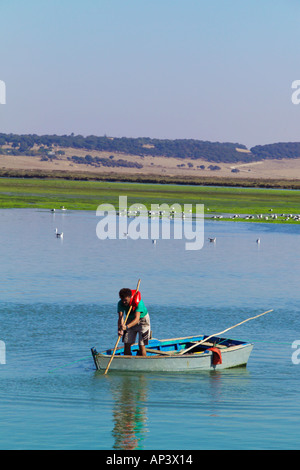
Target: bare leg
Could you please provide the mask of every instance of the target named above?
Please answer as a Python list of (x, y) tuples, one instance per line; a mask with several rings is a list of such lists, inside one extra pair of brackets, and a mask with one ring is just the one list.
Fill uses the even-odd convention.
[(145, 357), (147, 356), (146, 349), (144, 345), (139, 345), (140, 353), (140, 355)]

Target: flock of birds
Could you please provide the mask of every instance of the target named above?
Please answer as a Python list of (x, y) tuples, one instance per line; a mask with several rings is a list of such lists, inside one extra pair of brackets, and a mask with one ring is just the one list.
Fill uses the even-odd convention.
[[(286, 221), (288, 221), (291, 219), (295, 221), (300, 222), (300, 214), (285, 214), (283, 213), (279, 215), (275, 214), (266, 215), (262, 214), (254, 215), (243, 215), (235, 214), (232, 216), (230, 216), (230, 219), (240, 219), (249, 220), (257, 218), (258, 219), (271, 220), (271, 219), (275, 220), (279, 217), (280, 217)], [(222, 219), (225, 217), (222, 215), (215, 215), (210, 218), (214, 219)], [(271, 208), (270, 211), (272, 211)]]
[[(216, 243), (216, 237), (212, 238), (209, 237), (208, 240), (212, 243)], [(257, 244), (260, 244), (260, 238), (257, 238), (256, 241)]]
[[(56, 238), (58, 238), (63, 239), (64, 233), (62, 232), (58, 232), (58, 230), (56, 227), (55, 232)], [(216, 237), (209, 237), (208, 239), (210, 243), (216, 243)], [(154, 239), (152, 240), (152, 244), (156, 245), (157, 241), (158, 240)], [(66, 209), (63, 205), (60, 210), (62, 211), (66, 211)], [(260, 244), (260, 238), (257, 238), (256, 241), (257, 244)], [(124, 233), (124, 235), (127, 239), (128, 236), (128, 232)], [(51, 209), (51, 212), (53, 213), (57, 210), (55, 209)], [(237, 217), (239, 216), (235, 216), (233, 217)], [(149, 212), (151, 212), (150, 210)]]
[(135, 217), (139, 215), (147, 216), (152, 218), (154, 219), (157, 217), (163, 217), (171, 219), (174, 218), (183, 218), (190, 217), (192, 214), (192, 209), (188, 209), (186, 212), (178, 211), (175, 209), (170, 208), (169, 210), (145, 210), (144, 206), (137, 206), (136, 209), (128, 210), (127, 209), (121, 210), (118, 213), (119, 216), (131, 217)]

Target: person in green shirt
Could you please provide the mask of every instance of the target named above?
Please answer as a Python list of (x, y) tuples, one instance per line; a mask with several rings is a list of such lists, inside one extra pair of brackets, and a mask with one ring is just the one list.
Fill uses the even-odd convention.
[(139, 335), (139, 353), (142, 357), (147, 355), (145, 348), (148, 344), (150, 336), (150, 317), (147, 309), (142, 299), (135, 308), (132, 309), (125, 326), (124, 316), (126, 316), (129, 310), (132, 293), (131, 289), (124, 288), (120, 290), (119, 295), (120, 299), (117, 306), (118, 314), (118, 335), (123, 335), (124, 349), (124, 355), (131, 355), (131, 346), (135, 342), (137, 334)]

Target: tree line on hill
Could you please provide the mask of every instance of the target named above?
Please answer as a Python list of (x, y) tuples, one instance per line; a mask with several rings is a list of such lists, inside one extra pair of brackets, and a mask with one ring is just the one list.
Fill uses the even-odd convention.
[(292, 158), (290, 159), (300, 158), (300, 142), (289, 142), (285, 143), (281, 142), (279, 143), (270, 144), (264, 145), (259, 145), (251, 148), (251, 153), (255, 156), (259, 157), (259, 159), (275, 159)]
[(131, 162), (123, 159), (119, 159), (115, 160), (113, 155), (108, 158), (100, 157), (93, 157), (90, 155), (86, 155), (85, 157), (81, 157), (77, 156), (68, 157), (68, 160), (73, 162), (77, 164), (82, 164), (89, 165), (97, 167), (101, 166), (110, 167), (115, 167), (113, 168), (119, 167), (136, 168), (140, 169), (144, 167), (142, 164), (135, 162)]
[(55, 147), (79, 149), (120, 153), (144, 157), (149, 156), (155, 157), (160, 156), (184, 159), (202, 159), (209, 162), (220, 163), (248, 162), (266, 159), (300, 158), (300, 143), (295, 142), (281, 143), (254, 146), (247, 152), (237, 150), (247, 150), (247, 146), (237, 143), (227, 143), (205, 141), (190, 139), (177, 139), (173, 140), (167, 139), (135, 138), (115, 138), (104, 136), (96, 136), (92, 135), (85, 137), (81, 135), (43, 135), (29, 134), (21, 135), (0, 133), (0, 153), (14, 155), (44, 156), (44, 158), (55, 158), (61, 151), (55, 150)]

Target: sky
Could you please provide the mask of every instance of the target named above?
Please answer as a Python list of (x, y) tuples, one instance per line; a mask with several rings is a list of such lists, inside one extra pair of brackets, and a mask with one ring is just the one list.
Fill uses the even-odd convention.
[(147, 137), (165, 139), (194, 139), (244, 144), (248, 147), (277, 142), (300, 141), (300, 105), (292, 103), (292, 83), (300, 78), (300, 0), (25, 0), (0, 0), (0, 80), (6, 84), (6, 104), (0, 104), (0, 132), (24, 134), (73, 134), (121, 137)]

